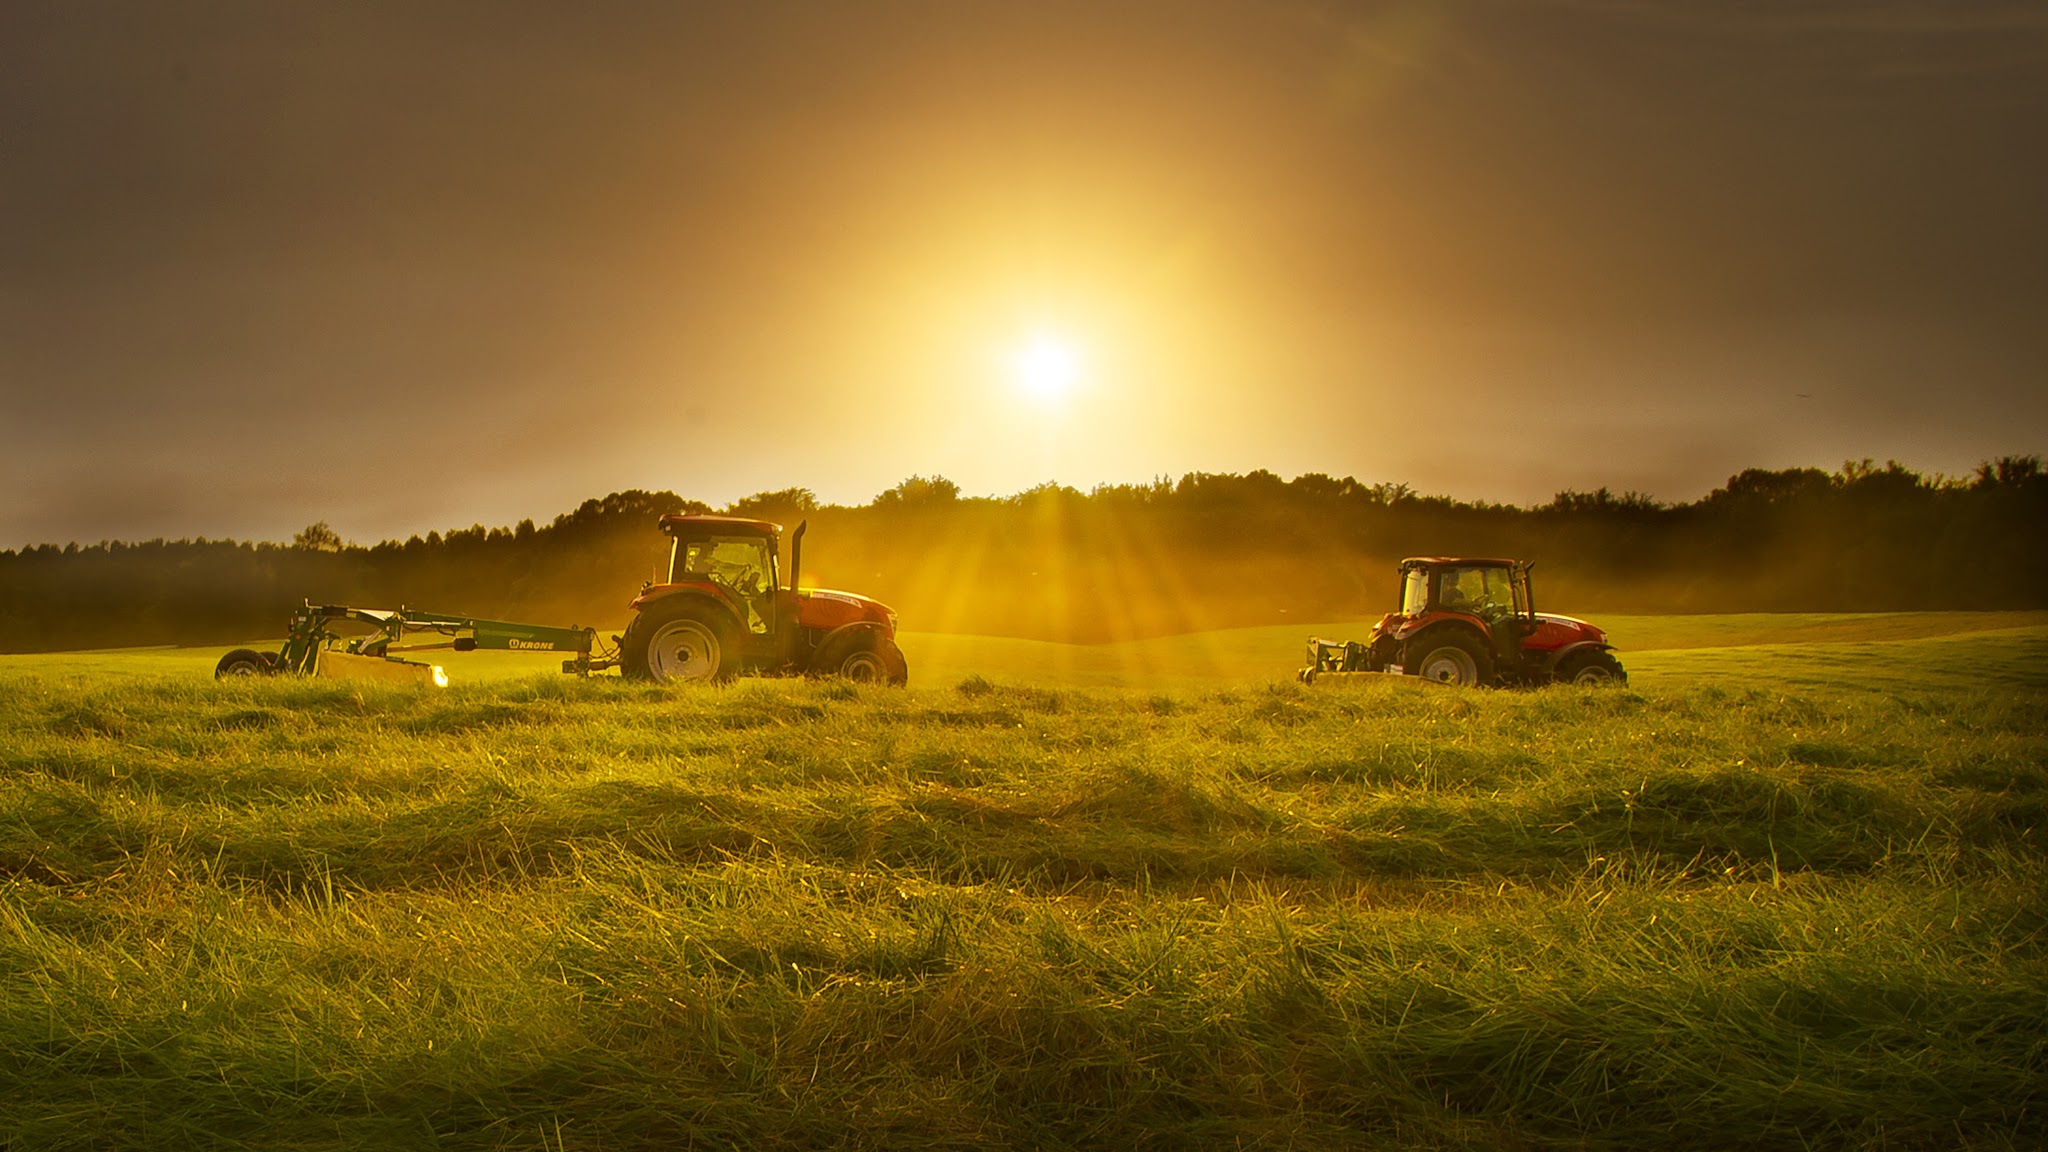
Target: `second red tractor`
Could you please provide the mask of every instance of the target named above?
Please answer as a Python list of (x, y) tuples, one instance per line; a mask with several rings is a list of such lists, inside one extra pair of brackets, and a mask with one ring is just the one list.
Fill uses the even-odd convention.
[(1601, 629), (1580, 619), (1534, 611), (1528, 564), (1518, 560), (1427, 557), (1402, 560), (1400, 568), (1403, 592), (1400, 610), (1385, 615), (1362, 642), (1308, 641), (1308, 663), (1299, 674), (1305, 684), (1325, 675), (1351, 673), (1392, 673), (1457, 684), (1626, 683), (1626, 674)]

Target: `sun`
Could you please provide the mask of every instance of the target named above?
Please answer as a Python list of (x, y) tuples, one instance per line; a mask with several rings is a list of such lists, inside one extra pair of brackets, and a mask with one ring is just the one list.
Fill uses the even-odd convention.
[(1081, 381), (1083, 365), (1079, 349), (1071, 341), (1050, 332), (1032, 335), (1011, 354), (1009, 366), (1013, 383), (1022, 394), (1038, 402), (1050, 404), (1064, 400)]

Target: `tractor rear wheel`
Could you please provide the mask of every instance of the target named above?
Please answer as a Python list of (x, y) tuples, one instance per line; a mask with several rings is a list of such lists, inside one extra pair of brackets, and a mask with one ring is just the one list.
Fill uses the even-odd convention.
[(1482, 644), (1462, 636), (1452, 635), (1426, 639), (1417, 650), (1419, 655), (1410, 666), (1411, 671), (1422, 678), (1441, 683), (1474, 686), (1485, 683), (1491, 674), (1491, 659)]
[(236, 649), (223, 656), (216, 665), (215, 679), (272, 674), (275, 670), (275, 659), (273, 654), (247, 649)]
[(870, 683), (900, 686), (907, 684), (907, 662), (898, 647), (891, 638), (877, 631), (864, 630), (850, 633), (839, 639), (828, 643), (813, 666), (819, 674), (833, 676), (859, 683)]
[(626, 632), (622, 642), (621, 669), (623, 677), (661, 682), (709, 683), (731, 674), (734, 661), (729, 629), (713, 609), (689, 603), (657, 604), (643, 611)]
[(1556, 682), (1595, 687), (1626, 683), (1626, 674), (1621, 664), (1610, 654), (1604, 651), (1590, 651), (1571, 654), (1559, 663), (1552, 676)]

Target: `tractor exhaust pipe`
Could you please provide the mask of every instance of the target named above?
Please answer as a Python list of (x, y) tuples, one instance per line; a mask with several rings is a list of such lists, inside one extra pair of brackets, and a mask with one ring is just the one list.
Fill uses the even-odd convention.
[(801, 541), (807, 529), (807, 520), (800, 521), (790, 537), (790, 562), (788, 587), (791, 594), (797, 593), (801, 564)]

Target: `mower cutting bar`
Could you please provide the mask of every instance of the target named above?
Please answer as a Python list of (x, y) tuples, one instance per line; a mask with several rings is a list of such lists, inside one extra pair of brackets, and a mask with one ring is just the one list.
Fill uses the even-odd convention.
[(1369, 648), (1366, 644), (1353, 641), (1330, 641), (1312, 637), (1308, 642), (1306, 667), (1319, 674), (1331, 674), (1377, 672), (1368, 665)]
[[(396, 653), (433, 650), (546, 652), (571, 654), (562, 666), (565, 673), (582, 675), (613, 666), (616, 661), (608, 656), (592, 658), (597, 633), (591, 628), (550, 626), (417, 611), (401, 607), (395, 610), (360, 608), (343, 605), (313, 605), (306, 601), (292, 616), (284, 647), (270, 663), (274, 670), (309, 675), (320, 674), (323, 654), (373, 659), (420, 670), (438, 683), (446, 681), (437, 667), (401, 659)], [(332, 627), (342, 621), (368, 625), (374, 630), (364, 636), (344, 637)], [(407, 635), (434, 634), (447, 639), (408, 644), (402, 642)], [(358, 666), (357, 660), (337, 660), (336, 666)]]

